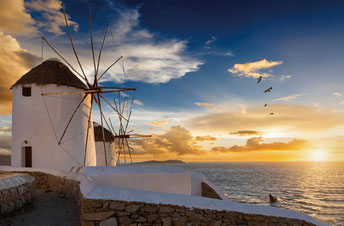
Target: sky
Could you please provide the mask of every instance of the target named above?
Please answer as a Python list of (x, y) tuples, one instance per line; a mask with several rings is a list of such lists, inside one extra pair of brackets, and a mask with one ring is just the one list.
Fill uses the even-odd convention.
[[(128, 98), (135, 95), (129, 128), (140, 134), (152, 134), (152, 138), (132, 141), (134, 161), (153, 159), (178, 159), (189, 161), (344, 161), (344, 78), (343, 74), (344, 50), (344, 1), (338, 1), (222, 1), (175, 1), (171, 0), (155, 1), (74, 0), (63, 1), (77, 52), (88, 76), (92, 78), (93, 66), (90, 43), (89, 22), (89, 1), (91, 5), (93, 37), (97, 55), (108, 24), (110, 27), (102, 54), (100, 67), (102, 72), (122, 55), (122, 60), (107, 72), (100, 85), (109, 86), (134, 87), (138, 91), (127, 93)], [(11, 135), (11, 109), (12, 99), (9, 87), (23, 75), (44, 60), (59, 57), (41, 40), (42, 35), (77, 69), (77, 62), (72, 51), (59, 0), (1, 0), (0, 5), (0, 153), (9, 154)], [(105, 114), (115, 117), (114, 112), (108, 107), (104, 107)], [(94, 119), (100, 121), (95, 109)], [(272, 86), (271, 92), (263, 92)], [(260, 75), (263, 79), (257, 84)]]

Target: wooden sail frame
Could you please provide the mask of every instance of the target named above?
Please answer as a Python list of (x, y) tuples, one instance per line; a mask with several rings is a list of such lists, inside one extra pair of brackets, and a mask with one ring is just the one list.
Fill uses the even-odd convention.
[[(86, 83), (86, 89), (82, 91), (58, 93), (41, 93), (42, 96), (70, 95), (75, 94), (83, 94), (84, 96), (71, 115), (65, 128), (61, 136), (58, 140), (58, 144), (61, 145), (63, 139), (77, 111), (89, 95), (91, 96), (91, 104), (88, 116), (88, 125), (86, 134), (84, 158), (84, 165), (86, 165), (88, 140), (91, 120), (92, 110), (94, 103), (98, 106), (100, 116), (102, 131), (102, 139), (104, 151), (105, 163), (106, 167), (108, 165), (105, 140), (104, 126), (104, 122), (106, 123), (111, 133), (114, 137), (118, 136), (111, 123), (111, 128), (106, 120), (103, 112), (101, 99), (105, 101), (117, 114), (120, 119), (120, 134), (122, 135), (126, 133), (123, 129), (122, 121), (126, 121), (126, 130), (129, 123), (131, 112), (128, 118), (123, 116), (123, 110), (111, 104), (102, 94), (107, 93), (117, 93), (128, 91), (135, 91), (135, 88), (109, 87), (103, 87), (99, 86), (100, 79), (117, 63), (124, 57), (122, 55), (117, 59), (99, 76), (98, 75), (102, 51), (110, 26), (108, 26), (104, 36), (98, 56), (97, 63), (96, 63), (92, 31), (91, 8), (91, 4), (89, 4), (90, 32), (90, 37), (94, 70), (94, 77), (93, 84), (88, 80), (81, 63), (74, 45), (63, 3), (61, 5), (71, 45), (79, 66), (82, 73), (79, 73), (45, 37), (41, 38), (78, 76), (80, 78)], [(128, 141), (122, 141), (122, 137), (116, 141), (116, 142), (121, 144)]]

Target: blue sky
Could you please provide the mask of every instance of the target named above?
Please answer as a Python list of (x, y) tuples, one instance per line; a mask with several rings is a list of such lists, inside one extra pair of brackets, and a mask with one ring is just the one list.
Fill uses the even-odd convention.
[[(273, 141), (288, 142), (292, 139), (305, 139), (317, 148), (321, 146), (314, 139), (332, 137), (335, 142), (343, 140), (344, 87), (343, 65), (344, 59), (344, 2), (339, 1), (173, 1), (108, 1), (91, 1), (93, 29), (96, 49), (99, 47), (107, 25), (112, 25), (105, 46), (101, 66), (103, 70), (120, 56), (113, 49), (115, 40), (124, 59), (124, 63), (129, 79), (125, 80), (118, 64), (105, 77), (104, 85), (118, 85), (138, 88), (134, 96), (143, 104), (135, 104), (132, 125), (138, 132), (159, 134), (163, 136), (177, 126), (184, 128), (194, 136), (214, 136), (217, 142), (201, 144), (208, 150), (217, 145), (229, 148), (235, 145), (245, 145), (250, 136), (236, 137), (227, 133), (235, 131), (262, 131), (265, 141)], [(0, 30), (3, 37), (11, 38), (14, 44), (20, 45), (19, 50), (30, 55), (31, 65), (37, 65), (41, 56), (41, 34), (45, 37), (75, 65), (61, 11), (54, 17), (59, 8), (60, 0), (33, 0), (29, 1), (15, 0), (11, 4), (5, 0), (1, 9), (18, 14), (18, 18), (13, 18), (4, 14), (0, 17)], [(71, 26), (73, 38), (87, 74), (92, 75), (92, 65), (89, 42), (89, 32), (88, 1), (84, 0), (64, 2)], [(45, 44), (44, 49), (44, 58), (57, 57)], [(1, 104), (8, 106), (11, 102), (4, 90)], [(266, 126), (257, 126), (261, 123), (256, 120), (253, 124), (245, 123), (253, 118), (266, 121)], [(3, 110), (2, 120), (10, 120), (9, 111)], [(217, 117), (223, 120), (224, 128), (214, 125), (219, 123), (212, 117)], [(231, 123), (239, 118), (244, 121), (239, 126)], [(268, 87), (273, 87), (272, 93), (262, 93)], [(265, 78), (257, 85), (257, 79), (261, 75)], [(27, 64), (18, 74), (30, 69)], [(273, 119), (265, 116), (272, 112), (275, 114)], [(297, 115), (285, 115), (287, 112), (298, 112)], [(330, 118), (335, 121), (327, 123), (320, 123)], [(192, 146), (196, 138), (186, 144)], [(12, 82), (21, 76), (13, 76)], [(0, 122), (0, 126), (7, 126), (4, 122)], [(224, 118), (218, 114), (228, 114)], [(177, 150), (170, 151), (179, 155)], [(201, 129), (201, 124), (208, 130)], [(300, 129), (302, 125), (308, 129)]]

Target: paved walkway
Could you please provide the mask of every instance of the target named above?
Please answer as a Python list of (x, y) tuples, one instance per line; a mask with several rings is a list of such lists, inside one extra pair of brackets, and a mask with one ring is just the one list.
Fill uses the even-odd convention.
[(46, 193), (42, 190), (38, 189), (35, 192), (35, 196), (32, 208), (28, 208), (27, 212), (19, 213), (14, 216), (6, 218), (0, 218), (0, 226), (5, 226), (9, 225), (18, 226), (75, 226), (80, 225), (79, 210), (78, 205), (72, 199), (66, 198), (60, 198), (58, 194), (54, 192), (50, 192)]

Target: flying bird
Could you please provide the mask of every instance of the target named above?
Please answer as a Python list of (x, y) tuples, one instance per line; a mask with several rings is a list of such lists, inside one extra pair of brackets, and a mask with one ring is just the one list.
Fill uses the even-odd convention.
[(269, 88), (264, 91), (264, 93), (269, 92), (271, 92), (272, 88), (272, 87)]
[(274, 113), (270, 113), (270, 115), (274, 115)]
[(262, 81), (262, 77), (261, 75), (258, 79), (257, 83), (260, 83)]
[(268, 106), (266, 105), (268, 104), (264, 104), (264, 107)]

